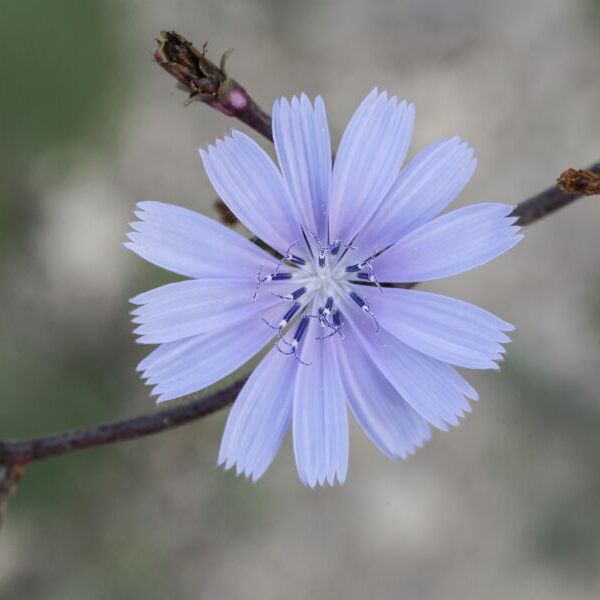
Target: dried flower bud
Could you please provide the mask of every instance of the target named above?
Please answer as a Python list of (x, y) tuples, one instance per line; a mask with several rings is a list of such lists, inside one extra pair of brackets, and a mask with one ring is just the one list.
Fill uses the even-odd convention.
[(258, 107), (239, 83), (228, 75), (225, 69), (225, 64), (232, 51), (232, 48), (224, 53), (218, 66), (206, 57), (206, 43), (201, 52), (182, 36), (173, 31), (162, 31), (154, 56), (157, 64), (174, 77), (190, 92), (186, 105), (196, 100), (206, 103), (228, 116), (235, 116), (261, 133), (271, 141), (271, 119)]
[(593, 195), (600, 194), (600, 174), (589, 171), (570, 168), (562, 173), (557, 180), (557, 184), (568, 194), (576, 194)]

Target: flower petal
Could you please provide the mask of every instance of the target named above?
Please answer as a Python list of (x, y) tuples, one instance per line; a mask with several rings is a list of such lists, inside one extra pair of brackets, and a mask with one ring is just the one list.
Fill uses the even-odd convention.
[(313, 108), (307, 96), (302, 93), (301, 100), (294, 96), (290, 104), (285, 97), (273, 104), (273, 136), (278, 158), (291, 199), (305, 231), (314, 233), (322, 240), (327, 240), (327, 227), (329, 192), (331, 173), (331, 150), (329, 133), (324, 104), (321, 96), (317, 97)]
[(465, 143), (460, 143), (460, 137), (437, 141), (423, 150), (402, 169), (390, 190), (376, 212), (360, 234), (355, 243), (368, 256), (377, 250), (381, 250), (400, 239), (403, 235), (433, 219), (457, 197), (470, 179), (475, 170), (477, 162), (472, 149)]
[(447, 424), (458, 425), (457, 416), (463, 416), (465, 412), (470, 412), (470, 407), (465, 397), (478, 398), (476, 391), (448, 364), (429, 357), (411, 348), (384, 330), (375, 333), (372, 320), (348, 305), (348, 309), (344, 309), (344, 315), (352, 327), (356, 328), (356, 333), (373, 362), (396, 390), (420, 415), (437, 428), (447, 430)]
[(261, 239), (282, 254), (293, 242), (301, 240), (301, 233), (281, 175), (268, 155), (251, 138), (240, 132), (233, 129), (231, 137), (227, 136), (222, 140), (217, 140), (215, 146), (209, 146), (208, 151), (199, 150), (207, 173), (214, 188), (223, 201), (240, 221)]
[(398, 105), (395, 97), (388, 100), (386, 92), (379, 94), (375, 88), (358, 108), (345, 130), (336, 155), (332, 177), (330, 203), (330, 239), (350, 242), (367, 222), (379, 205), (394, 182), (408, 149), (414, 122), (414, 105), (404, 102)]
[(365, 296), (381, 327), (409, 346), (433, 358), (459, 366), (476, 369), (499, 369), (494, 361), (501, 360), (504, 349), (501, 344), (511, 341), (501, 330), (510, 331), (514, 327), (478, 306), (444, 296), (422, 291), (392, 288), (385, 288), (382, 292), (362, 286), (357, 292)]
[[(164, 343), (223, 328), (228, 326), (234, 327), (241, 321), (253, 316), (259, 320), (258, 314), (266, 308), (282, 303), (281, 299), (265, 292), (257, 295), (255, 303), (251, 301), (256, 283), (248, 280), (217, 280), (193, 280), (171, 283), (141, 294), (130, 300), (132, 303), (141, 305), (132, 311), (134, 323), (140, 324), (133, 332), (140, 336), (137, 343)], [(270, 282), (269, 291), (282, 293), (289, 288), (289, 280), (280, 282)]]
[(146, 201), (138, 203), (140, 210), (135, 213), (140, 220), (130, 224), (135, 231), (127, 235), (131, 241), (123, 244), (128, 248), (143, 258), (163, 268), (189, 277), (200, 278), (233, 278), (237, 277), (254, 278), (260, 264), (269, 264), (273, 262), (273, 257), (239, 234), (205, 216), (185, 208), (163, 203)]
[(334, 484), (336, 475), (340, 483), (344, 483), (347, 471), (348, 456), (349, 448), (347, 411), (344, 390), (338, 369), (333, 357), (332, 350), (325, 340), (315, 339), (316, 322), (311, 321), (306, 336), (302, 354), (305, 359), (313, 362), (309, 366), (302, 365), (298, 370), (294, 392), (293, 415), (293, 433), (294, 451), (299, 477), (304, 484), (313, 487), (317, 484), (323, 485), (326, 479), (330, 486)]
[(421, 447), (431, 436), (429, 425), (398, 393), (373, 363), (357, 338), (352, 332), (348, 330), (344, 342), (334, 341), (337, 346), (334, 350), (346, 391), (349, 405), (354, 417), (369, 439), (384, 453), (392, 459), (404, 458), (413, 453), (416, 447)]
[(224, 463), (227, 470), (237, 463), (237, 474), (243, 473), (256, 481), (267, 469), (278, 450), (291, 422), (294, 385), (299, 363), (291, 357), (285, 356), (273, 349), (267, 355), (254, 371), (242, 389), (229, 414), (222, 440), (218, 460), (219, 465)]
[(518, 218), (509, 216), (514, 208), (509, 205), (486, 203), (464, 207), (443, 215), (412, 231), (374, 260), (375, 272), (380, 281), (403, 282), (423, 281), (441, 278), (464, 272), (486, 263), (514, 246), (524, 236), (515, 234), (519, 231), (519, 227), (513, 225)]
[[(244, 364), (264, 347), (274, 336), (273, 330), (266, 326), (257, 315), (231, 326), (227, 326), (221, 329), (179, 340), (162, 344), (143, 360), (138, 367), (149, 385), (155, 385), (151, 393), (159, 396), (157, 403), (193, 393), (220, 380)], [(266, 318), (273, 319), (278, 318), (280, 312), (279, 308), (272, 308), (259, 313)]]

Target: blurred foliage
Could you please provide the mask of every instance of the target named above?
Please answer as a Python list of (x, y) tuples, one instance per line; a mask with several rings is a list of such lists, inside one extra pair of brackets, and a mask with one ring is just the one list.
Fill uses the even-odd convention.
[[(11, 261), (11, 253), (27, 243), (26, 231), (36, 221), (40, 186), (35, 176), (41, 159), (52, 157), (50, 172), (44, 174), (44, 183), (60, 180), (85, 157), (85, 144), (104, 145), (119, 121), (115, 101), (118, 93), (121, 107), (123, 72), (115, 36), (118, 14), (115, 4), (106, 0), (3, 1), (0, 22), (0, 51), (3, 67), (3, 81), (0, 92), (0, 271)], [(123, 397), (124, 387), (119, 375), (128, 364), (119, 350), (119, 340), (109, 334), (102, 343), (86, 348), (53, 348), (52, 335), (62, 335), (50, 326), (51, 316), (44, 313), (35, 316), (41, 327), (38, 341), (26, 339), (24, 324), (11, 310), (12, 303), (5, 300), (0, 341), (0, 393), (11, 402), (3, 402), (0, 411), (1, 434), (13, 437), (41, 434), (115, 417), (115, 405)], [(60, 522), (62, 514), (55, 509), (67, 498), (76, 498), (79, 506), (85, 506), (84, 495), (91, 501), (96, 490), (89, 480), (99, 475), (101, 464), (111, 455), (103, 454), (74, 455), (69, 461), (51, 461), (32, 467), (36, 474), (25, 479), (14, 510), (39, 516), (38, 526), (50, 512)], [(0, 293), (10, 296), (11, 288), (3, 283)], [(67, 504), (62, 516), (72, 518)]]
[[(80, 142), (90, 137), (106, 139), (115, 120), (111, 113), (113, 99), (119, 86), (120, 76), (117, 47), (114, 37), (115, 8), (105, 0), (84, 0), (78, 3), (67, 0), (28, 0), (24, 1), (4, 0), (0, 21), (0, 52), (3, 68), (3, 82), (0, 88), (0, 130), (2, 134), (0, 141), (0, 250), (6, 249), (8, 243), (17, 240), (21, 231), (34, 216), (34, 208), (31, 172), (39, 158), (51, 150), (65, 152), (68, 144)], [(62, 169), (67, 169), (82, 153), (67, 153)]]
[(592, 19), (594, 19), (596, 25), (600, 27), (600, 0), (584, 0), (584, 5), (586, 5), (588, 9), (588, 13), (589, 13)]
[(110, 3), (100, 0), (86, 0), (79, 2), (66, 0), (3, 1), (0, 23), (0, 53), (3, 65), (3, 84), (0, 90), (0, 122), (3, 150), (9, 154), (12, 150), (37, 153), (51, 146), (79, 138), (90, 130), (103, 128), (108, 109), (106, 100), (115, 89), (117, 50), (115, 43), (113, 22), (115, 15)]

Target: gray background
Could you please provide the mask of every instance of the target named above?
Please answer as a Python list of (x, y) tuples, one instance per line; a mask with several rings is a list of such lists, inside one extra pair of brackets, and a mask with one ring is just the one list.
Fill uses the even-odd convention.
[[(135, 345), (128, 319), (128, 297), (174, 278), (140, 260), (121, 247), (135, 202), (149, 198), (188, 206), (213, 216), (213, 193), (196, 151), (238, 124), (200, 104), (183, 109), (184, 96), (150, 58), (160, 29), (175, 29), (200, 45), (207, 40), (212, 58), (235, 45), (228, 68), (268, 111), (275, 97), (302, 92), (324, 95), (335, 146), (355, 107), (374, 85), (416, 102), (417, 118), (411, 156), (437, 138), (458, 134), (475, 146), (480, 165), (458, 204), (486, 201), (516, 203), (548, 186), (564, 168), (585, 166), (600, 157), (600, 5), (590, 0), (444, 0), (279, 2), (275, 0), (87, 2), (3, 1), (0, 14), (0, 49), (3, 71), (0, 102), (0, 436), (30, 436), (151, 411), (154, 403), (133, 369), (147, 349)], [(215, 468), (225, 412), (160, 436), (61, 457), (30, 466), (7, 512), (0, 542), (0, 597), (12, 599), (299, 598), (591, 599), (600, 596), (600, 396), (598, 392), (600, 344), (600, 204), (591, 197), (528, 229), (524, 242), (489, 266), (426, 287), (482, 305), (518, 326), (501, 373), (469, 373), (482, 398), (460, 428), (441, 433), (407, 462), (392, 462), (379, 453), (356, 427), (352, 427), (349, 478), (343, 488), (309, 490), (298, 482), (289, 438), (264, 478), (256, 485)]]

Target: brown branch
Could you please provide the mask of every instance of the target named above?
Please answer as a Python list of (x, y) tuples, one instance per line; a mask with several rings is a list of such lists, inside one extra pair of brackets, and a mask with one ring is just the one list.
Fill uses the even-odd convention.
[(41, 437), (21, 440), (0, 440), (0, 463), (7, 465), (25, 465), (32, 462), (78, 450), (142, 437), (177, 427), (194, 420), (204, 417), (225, 407), (232, 403), (246, 380), (242, 379), (225, 388), (202, 398), (149, 414), (101, 425), (97, 425)]
[(24, 472), (26, 465), (32, 462), (75, 451), (139, 438), (178, 427), (211, 414), (231, 404), (245, 383), (245, 379), (240, 379), (227, 387), (202, 398), (156, 412), (106, 424), (91, 426), (41, 437), (19, 440), (0, 440), (0, 462), (5, 466), (0, 475), (0, 525), (2, 521), (2, 509), (6, 498), (13, 494)]
[[(25, 466), (31, 462), (79, 450), (138, 438), (174, 428), (204, 417), (225, 407), (232, 403), (246, 381), (242, 379), (225, 388), (203, 398), (148, 414), (102, 425), (97, 425), (31, 439), (17, 440), (0, 440), (0, 463), (5, 466), (0, 475), (0, 511), (3, 502), (14, 490), (23, 473)], [(190, 90), (190, 100), (198, 99), (231, 116), (235, 116), (266, 137), (271, 140), (271, 119), (253, 102), (242, 87), (226, 75), (223, 67), (227, 54), (223, 58), (218, 68), (181, 36), (173, 32), (162, 32), (162, 40), (155, 54), (158, 64)], [(556, 185), (517, 205), (513, 214), (519, 217), (518, 223), (523, 226), (528, 225), (581, 197), (581, 193), (569, 194)], [(600, 173), (600, 162), (587, 169), (592, 173)]]

